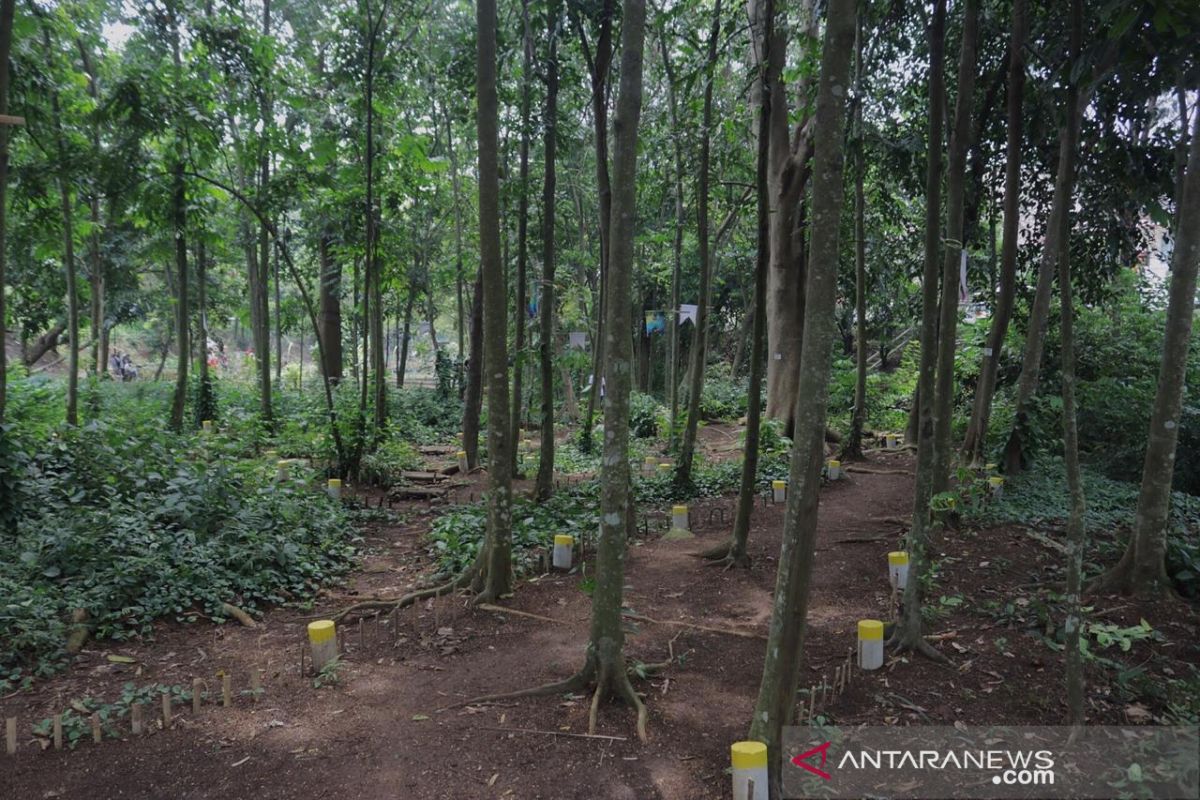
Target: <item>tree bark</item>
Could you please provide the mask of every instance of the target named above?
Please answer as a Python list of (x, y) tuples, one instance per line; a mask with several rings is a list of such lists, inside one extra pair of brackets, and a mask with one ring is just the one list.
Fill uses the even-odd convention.
[(682, 255), (685, 221), (683, 177), (684, 173), (683, 146), (684, 132), (680, 123), (676, 92), (676, 76), (671, 59), (668, 39), (665, 29), (660, 37), (660, 46), (667, 86), (674, 159), (674, 202), (675, 224), (672, 248), (673, 256), (671, 286), (671, 306), (668, 310), (667, 320), (668, 346), (668, 360), (666, 373), (669, 414), (669, 427), (667, 439), (667, 452), (674, 452), (678, 423), (679, 387), (680, 334), (681, 330), (679, 314)]
[(592, 375), (583, 428), (583, 445), (590, 450), (594, 412), (603, 378), (605, 320), (607, 315), (607, 277), (611, 242), (609, 234), (612, 204), (612, 197), (608, 161), (608, 77), (613, 54), (612, 39), (612, 23), (615, 10), (615, 0), (602, 0), (599, 32), (594, 55), (590, 57), (585, 34), (577, 19), (582, 48), (588, 61), (592, 94), (593, 135), (595, 147), (598, 213), (598, 229), (600, 245), (599, 292), (597, 307), (596, 333), (593, 346)]
[(962, 450), (963, 458), (975, 466), (982, 462), (987, 435), (1000, 355), (1012, 315), (1016, 285), (1016, 273), (1020, 211), (1020, 179), (1025, 71), (1024, 45), (1029, 25), (1026, 0), (1014, 0), (1012, 6), (1012, 30), (1010, 38), (1008, 68), (1007, 133), (1002, 244), (1000, 258), (999, 293), (984, 349), (972, 412)]
[(463, 415), (463, 448), (465, 452), (469, 469), (474, 469), (479, 466), (479, 437), (482, 406), (484, 347), (483, 278), (481, 269), (475, 279), (472, 296), (469, 341), (470, 354), (467, 367)]
[[(254, 344), (259, 372), (260, 412), (268, 427), (273, 426), (270, 319), (269, 298), (270, 242), (268, 227), (265, 221), (260, 219), (257, 260), (251, 266), (254, 273), (251, 278), (251, 300), (257, 307), (257, 319), (252, 321), (254, 325)], [(259, 208), (269, 209), (270, 155), (267, 140), (270, 127), (274, 124), (271, 99), (264, 89), (260, 99), (260, 120), (263, 127), (259, 144)], [(264, 37), (271, 37), (270, 0), (264, 0), (262, 11), (262, 32)]]
[(483, 341), (487, 383), (489, 468), (488, 475), (488, 519), (486, 540), (480, 551), (479, 571), (472, 582), (480, 601), (491, 602), (511, 592), (513, 580), (511, 557), (512, 465), (508, 374), (506, 305), (507, 297), (500, 246), (498, 138), (498, 101), (496, 83), (497, 20), (495, 0), (478, 0), (476, 7), (477, 29), (477, 112), (481, 291), (483, 312)]
[(520, 110), (521, 122), (519, 149), (519, 187), (517, 229), (517, 266), (514, 326), (514, 357), (511, 434), (513, 447), (514, 474), (517, 470), (517, 449), (514, 445), (522, 439), (523, 406), (523, 381), (525, 369), (526, 332), (528, 297), (527, 278), (528, 274), (529, 162), (531, 98), (531, 82), (533, 78), (533, 45), (529, 14), (529, 0), (522, 0), (523, 64)]
[(546, 94), (543, 118), (544, 146), (543, 215), (542, 225), (543, 265), (539, 308), (540, 316), (540, 339), (539, 343), (541, 391), (540, 452), (534, 495), (537, 500), (546, 500), (552, 495), (555, 445), (554, 436), (554, 375), (553, 364), (555, 333), (555, 280), (556, 262), (555, 239), (556, 146), (559, 78), (557, 37), (561, 13), (560, 5), (552, 0), (548, 5), (546, 21), (549, 39), (545, 71)]
[(342, 319), (340, 303), (342, 270), (340, 262), (331, 256), (330, 249), (332, 237), (328, 231), (322, 231), (318, 241), (318, 256), (320, 271), (319, 304), (323, 348), (321, 354), (321, 368), (332, 383), (336, 384), (340, 382), (343, 376)]
[(949, 485), (952, 454), (950, 445), (955, 391), (954, 368), (959, 310), (959, 280), (961, 259), (966, 250), (964, 222), (964, 198), (967, 158), (971, 144), (977, 50), (979, 0), (965, 0), (958, 70), (958, 82), (953, 127), (950, 137), (946, 182), (946, 231), (943, 260), (940, 315), (938, 326), (937, 370), (933, 398), (934, 445), (932, 463), (932, 491), (935, 495), (945, 491)]
[(628, 455), (632, 354), (631, 283), (633, 268), (633, 242), (637, 211), (637, 145), (642, 99), (645, 10), (644, 0), (624, 0), (622, 11), (620, 82), (616, 109), (609, 264), (604, 376), (607, 380), (604, 402), (603, 458), (600, 479), (600, 531), (596, 557), (597, 568), (585, 671), (597, 676), (596, 701), (610, 695), (621, 696), (638, 711), (638, 735), (645, 740), (646, 711), (630, 683), (623, 654), (624, 636), (622, 617), (626, 539), (632, 517), (631, 475)]
[(855, 84), (853, 104), (853, 137), (855, 164), (854, 213), (855, 261), (855, 306), (856, 328), (855, 339), (856, 359), (855, 396), (850, 432), (842, 449), (843, 459), (862, 458), (862, 440), (866, 419), (867, 357), (868, 348), (866, 318), (865, 217), (865, 153), (862, 116), (863, 92), (863, 47), (862, 34), (864, 9), (859, 7), (855, 40)]
[[(9, 148), (12, 126), (0, 125), (0, 424), (4, 423), (7, 397), (7, 344), (5, 282), (6, 271), (7, 191)], [(8, 114), (10, 73), (9, 68), (15, 0), (0, 0), (0, 114)]]
[[(699, 260), (699, 292), (693, 342), (691, 348), (687, 417), (675, 480), (678, 485), (689, 488), (692, 484), (692, 472), (705, 370), (710, 287), (712, 272), (709, 233), (709, 182), (714, 75), (717, 59), (717, 49), (720, 30), (721, 0), (715, 0), (705, 67), (705, 83), (703, 104), (697, 199), (697, 224)], [(678, 311), (677, 297), (672, 314)]]
[(791, 457), (789, 494), (764, 667), (749, 738), (768, 744), (772, 789), (779, 789), (782, 727), (792, 721), (805, 637), (808, 601), (815, 544), (827, 411), (837, 280), (840, 222), (844, 190), (843, 174), (846, 101), (856, 16), (854, 0), (830, 0), (827, 18), (815, 116), (812, 209), (812, 231), (805, 292), (808, 306), (805, 311), (794, 444)]
[(1134, 527), (1122, 560), (1091, 587), (1094, 591), (1127, 593), (1149, 598), (1168, 596), (1174, 591), (1165, 567), (1166, 540), (1170, 514), (1172, 479), (1186, 377), (1200, 259), (1200, 114), (1193, 125), (1182, 195), (1178, 202), (1176, 239), (1172, 256), (1166, 330), (1155, 399), (1151, 417)]
[(893, 634), (893, 641), (903, 649), (919, 649), (925, 644), (922, 634), (920, 578), (925, 567), (924, 549), (931, 524), (930, 500), (933, 482), (934, 423), (933, 418), (938, 330), (938, 257), (940, 249), (941, 174), (944, 106), (945, 98), (944, 63), (946, 0), (936, 0), (928, 34), (930, 57), (929, 82), (929, 112), (924, 255), (919, 375), (914, 400), (918, 425), (916, 433), (917, 458), (912, 525), (905, 545), (910, 557), (910, 577), (904, 591), (904, 613)]
[[(74, 249), (73, 202), (70, 186), (64, 174), (67, 158), (63, 139), (58, 92), (53, 90), (51, 100), (60, 160), (60, 173), (58, 177), (63, 227), (64, 267), (66, 281), (67, 303), (68, 360), (66, 422), (71, 425), (78, 425), (79, 312)], [(49, 40), (47, 35), (47, 49), (49, 49)]]
[[(186, 236), (186, 190), (183, 157), (184, 147), (181, 121), (175, 120), (176, 127), (172, 168), (171, 227), (175, 245), (176, 289), (176, 320), (177, 370), (169, 422), (170, 428), (177, 432), (182, 431), (187, 399), (188, 368), (190, 361), (190, 316), (189, 279)], [(168, 4), (172, 36), (172, 48), (175, 90), (180, 91), (182, 79), (180, 25), (175, 4)]]

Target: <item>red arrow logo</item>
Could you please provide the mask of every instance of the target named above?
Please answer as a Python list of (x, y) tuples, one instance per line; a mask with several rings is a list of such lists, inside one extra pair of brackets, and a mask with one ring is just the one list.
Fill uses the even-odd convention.
[(820, 767), (825, 765), (827, 758), (827, 751), (831, 744), (830, 740), (792, 758), (791, 761), (792, 764), (826, 780), (831, 780), (831, 774), (810, 764), (806, 760), (820, 754)]

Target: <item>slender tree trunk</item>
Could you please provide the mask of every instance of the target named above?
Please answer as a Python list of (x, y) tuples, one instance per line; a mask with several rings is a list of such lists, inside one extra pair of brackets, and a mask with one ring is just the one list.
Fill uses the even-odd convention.
[[(252, 279), (251, 297), (258, 309), (254, 335), (254, 345), (259, 371), (261, 416), (268, 427), (273, 426), (273, 412), (271, 390), (271, 352), (269, 294), (270, 248), (269, 232), (265, 220), (260, 220), (259, 233), (259, 252)], [(267, 92), (263, 92), (260, 106), (260, 119), (263, 129), (259, 146), (259, 207), (265, 210), (269, 208), (270, 154), (267, 139), (270, 128), (274, 123), (271, 100)], [(264, 0), (262, 12), (262, 36), (269, 38), (271, 34), (270, 0)]]
[(483, 276), (482, 271), (478, 271), (474, 284), (472, 297), (469, 340), (470, 355), (468, 360), (463, 412), (463, 448), (466, 454), (469, 469), (474, 469), (479, 466), (478, 448), (482, 405), (484, 347)]
[[(65, 417), (69, 425), (78, 425), (78, 391), (79, 319), (74, 252), (73, 201), (70, 185), (66, 176), (67, 153), (62, 125), (59, 92), (54, 88), (51, 92), (52, 121), (58, 160), (57, 181), (60, 194), (63, 244), (63, 258), (66, 287), (68, 347), (68, 375)], [(53, 53), (49, 29), (43, 21), (42, 34), (46, 57)], [(0, 328), (5, 323), (0, 317)], [(0, 293), (4, 287), (0, 285)]]
[(277, 253), (273, 252), (271, 261), (272, 265), (272, 274), (274, 290), (274, 304), (275, 372), (275, 380), (277, 384), (282, 384), (282, 363), (283, 359), (282, 338), (281, 295), (279, 260)]
[[(94, 174), (88, 200), (90, 216), (91, 230), (88, 241), (90, 301), (90, 313), (93, 341), (91, 357), (93, 374), (99, 377), (106, 371), (106, 355), (103, 351), (105, 304), (105, 282), (100, 253), (99, 235), (101, 221), (99, 207), (99, 176)], [(77, 46), (84, 69), (88, 77), (88, 94), (99, 105), (98, 79), (91, 57), (82, 39), (77, 39)], [(91, 133), (92, 154), (98, 163), (101, 153), (99, 124), (93, 121)]]
[(863, 95), (863, 20), (864, 8), (859, 6), (855, 40), (855, 85), (852, 116), (854, 129), (853, 138), (855, 165), (854, 211), (855, 263), (855, 306), (856, 328), (855, 338), (856, 360), (855, 396), (850, 432), (842, 449), (842, 457), (846, 459), (861, 458), (863, 433), (866, 421), (867, 354), (865, 238), (865, 152), (862, 115)]
[(979, 0), (965, 0), (958, 72), (958, 83), (953, 128), (950, 138), (947, 173), (946, 232), (944, 248), (936, 375), (934, 396), (934, 444), (932, 464), (932, 491), (935, 495), (945, 491), (949, 485), (952, 454), (950, 439), (952, 426), (955, 390), (954, 369), (959, 311), (959, 280), (961, 259), (966, 251), (964, 220), (964, 197), (966, 178), (966, 164), (971, 144), (977, 50)]
[[(1067, 530), (1066, 618), (1064, 624), (1065, 642), (1065, 673), (1069, 724), (1080, 727), (1085, 721), (1083, 657), (1080, 647), (1082, 619), (1080, 594), (1086, 534), (1084, 524), (1086, 505), (1080, 470), (1076, 396), (1076, 360), (1074, 348), (1074, 316), (1069, 239), (1071, 227), (1070, 210), (1062, 216), (1058, 269), (1061, 304), (1061, 380), (1064, 459), (1070, 502)], [(1080, 59), (1082, 47), (1082, 0), (1072, 0), (1070, 16), (1070, 63)], [(1078, 83), (1073, 73), (1069, 80), (1067, 106), (1070, 110), (1077, 103)]]
[(202, 241), (197, 244), (196, 255), (197, 289), (197, 332), (200, 345), (197, 365), (200, 387), (199, 393), (206, 403), (210, 398), (208, 394), (210, 387), (209, 382), (210, 378), (208, 360), (207, 283), (207, 250)]
[[(9, 150), (12, 127), (8, 125), (0, 125), (0, 424), (4, 423), (7, 397), (7, 342), (5, 290), (6, 277), (7, 189)], [(0, 0), (0, 114), (7, 114), (9, 97), (10, 72), (9, 68), (15, 0)]]
[[(387, 7), (385, 2), (377, 17), (367, 20), (370, 26), (366, 78), (366, 205), (365, 209), (366, 221), (366, 284), (365, 291), (369, 299), (369, 313), (367, 317), (369, 332), (370, 367), (373, 391), (373, 436), (381, 435), (387, 420), (387, 383), (384, 362), (382, 282), (378, 261), (377, 244), (378, 213), (374, 183), (375, 147), (374, 78), (379, 33)], [(431, 336), (436, 343), (431, 319)]]
[(411, 332), (411, 325), (414, 300), (414, 294), (410, 289), (405, 307), (397, 369), (397, 388), (403, 388), (404, 384), (408, 357)]
[(1000, 355), (1011, 319), (1016, 288), (1017, 242), (1020, 213), (1020, 179), (1025, 71), (1024, 44), (1029, 25), (1026, 0), (1014, 0), (1012, 6), (1012, 29), (1009, 48), (1007, 115), (1007, 135), (1004, 197), (1003, 240), (1000, 257), (999, 293), (984, 349), (973, 409), (962, 450), (963, 457), (975, 466), (982, 462), (987, 435)]
[(1186, 380), (1200, 258), (1200, 115), (1195, 115), (1182, 194), (1177, 203), (1177, 229), (1172, 259), (1166, 330), (1156, 394), (1152, 412), (1134, 527), (1122, 558), (1114, 568), (1096, 581), (1093, 591), (1130, 593), (1149, 598), (1169, 596), (1174, 590), (1164, 567), (1175, 455)]
[(914, 406), (917, 410), (918, 429), (916, 433), (917, 459), (912, 525), (906, 543), (910, 559), (910, 578), (904, 591), (904, 613), (893, 634), (893, 642), (903, 649), (927, 649), (921, 630), (921, 599), (919, 591), (921, 575), (926, 567), (924, 550), (932, 522), (930, 508), (933, 480), (934, 423), (933, 418), (938, 330), (938, 258), (941, 243), (940, 228), (943, 116), (945, 99), (944, 62), (946, 0), (936, 0), (928, 35), (930, 55), (929, 86), (929, 114), (924, 256), (919, 374)]
[[(592, 92), (592, 111), (597, 183), (598, 227), (600, 245), (599, 294), (592, 363), (592, 378), (584, 421), (583, 440), (585, 448), (590, 449), (595, 407), (603, 380), (603, 365), (605, 361), (605, 330), (608, 302), (607, 298), (608, 268), (611, 247), (610, 230), (612, 199), (608, 161), (608, 78), (613, 54), (612, 37), (612, 24), (615, 11), (615, 0), (602, 0), (599, 33), (593, 58), (588, 59)], [(586, 38), (580, 25), (580, 38), (583, 49), (587, 54)]]
[(761, 684), (749, 736), (768, 745), (773, 789), (779, 789), (782, 726), (792, 723), (805, 637), (807, 610), (816, 537), (818, 504), (823, 462), (837, 281), (840, 223), (844, 189), (843, 170), (846, 99), (855, 27), (855, 0), (830, 0), (828, 11), (815, 116), (811, 248), (808, 260), (805, 312), (794, 445), (792, 451), (788, 503)]
[(676, 76), (670, 56), (669, 42), (665, 29), (660, 38), (660, 47), (667, 84), (674, 157), (674, 202), (675, 220), (671, 285), (671, 303), (667, 318), (668, 346), (667, 381), (668, 385), (669, 427), (667, 442), (668, 452), (674, 452), (678, 426), (680, 342), (681, 328), (679, 314), (683, 240), (685, 227), (683, 142), (685, 135), (680, 123), (676, 90)]
[[(705, 68), (706, 81), (704, 91), (698, 183), (697, 212), (697, 227), (699, 250), (699, 293), (695, 323), (695, 333), (691, 349), (687, 416), (676, 479), (677, 484), (685, 487), (692, 485), (692, 473), (705, 371), (710, 286), (712, 273), (709, 233), (709, 181), (714, 74), (717, 60), (717, 50), (720, 31), (721, 0), (715, 0)], [(678, 312), (677, 301), (673, 311)]]
[[(523, 384), (526, 343), (525, 339), (528, 298), (527, 279), (528, 267), (529, 168), (531, 83), (533, 76), (533, 46), (529, 15), (529, 0), (522, 1), (523, 52), (522, 92), (521, 99), (521, 130), (519, 148), (519, 187), (517, 230), (517, 271), (514, 327), (515, 331), (514, 350), (512, 429), (511, 437), (514, 445), (522, 439), (523, 403)], [(516, 473), (517, 448), (513, 446), (513, 468)]]
[(539, 500), (546, 500), (552, 495), (555, 445), (554, 436), (554, 375), (553, 364), (555, 333), (556, 280), (555, 221), (557, 107), (559, 83), (557, 34), (561, 15), (560, 4), (553, 0), (548, 4), (546, 21), (549, 39), (545, 71), (546, 97), (543, 117), (544, 139), (543, 224), (542, 230), (543, 248), (543, 265), (539, 308), (541, 326), (539, 343), (541, 391), (540, 454), (534, 497)]
[[(776, 42), (773, 32), (776, 14), (773, 0), (764, 0), (754, 9), (752, 37), (762, 43), (756, 53), (757, 82), (761, 88), (755, 95), (758, 102), (756, 169), (757, 231), (753, 297), (746, 326), (750, 331), (750, 365), (745, 436), (738, 498), (731, 540), (727, 546), (720, 546), (703, 554), (706, 558), (722, 559), (730, 566), (748, 567), (747, 545), (755, 495), (759, 454), (766, 329), (766, 300), (771, 238), (770, 154), (769, 150), (773, 92), (770, 87), (780, 78), (773, 68), (776, 63), (769, 55)], [(737, 358), (735, 358), (734, 378), (737, 374)]]
[(478, 0), (476, 7), (477, 31), (477, 102), (480, 250), (480, 266), (484, 332), (483, 341), (487, 383), (489, 468), (488, 475), (488, 514), (487, 535), (478, 560), (479, 570), (472, 583), (481, 601), (494, 601), (511, 592), (513, 580), (511, 557), (512, 469), (507, 347), (506, 292), (500, 246), (498, 137), (498, 101), (496, 83), (497, 20), (495, 0)]
[(342, 319), (340, 302), (342, 269), (340, 262), (329, 253), (333, 238), (328, 231), (322, 231), (318, 241), (318, 257), (320, 268), (319, 308), (322, 332), (321, 339), (323, 346), (321, 354), (321, 368), (333, 384), (340, 383), (343, 376)]

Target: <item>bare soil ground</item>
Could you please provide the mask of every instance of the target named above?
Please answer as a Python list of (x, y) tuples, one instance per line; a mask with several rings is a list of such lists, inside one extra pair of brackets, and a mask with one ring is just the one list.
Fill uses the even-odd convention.
[[(563, 696), (452, 708), (473, 696), (523, 688), (566, 677), (582, 663), (590, 603), (577, 574), (522, 579), (507, 607), (554, 621), (469, 608), (465, 597), (449, 597), (345, 630), (343, 665), (336, 685), (314, 688), (312, 676), (299, 672), (306, 623), (314, 614), (337, 610), (364, 596), (397, 596), (420, 581), (431, 565), (420, 540), (434, 511), (421, 502), (402, 507), (403, 522), (371, 525), (363, 530), (366, 557), (350, 582), (320, 598), (314, 610), (273, 610), (255, 627), (160, 624), (153, 641), (91, 644), (67, 673), (0, 701), (0, 716), (21, 718), (20, 752), (13, 758), (0, 756), (0, 798), (353, 798), (357, 800), (507, 798), (697, 799), (726, 797), (728, 745), (744, 736), (758, 686), (782, 526), (782, 505), (756, 505), (750, 544), (751, 569), (721, 571), (690, 555), (729, 535), (715, 508), (732, 518), (733, 497), (693, 503), (694, 540), (668, 542), (656, 535), (631, 542), (626, 587), (627, 605), (655, 622), (638, 622), (626, 646), (631, 661), (662, 662), (670, 649), (682, 659), (660, 676), (639, 683), (650, 708), (650, 743), (638, 743), (630, 710), (616, 703), (601, 708), (599, 740), (561, 735), (586, 733), (589, 696)], [(1064, 717), (1061, 656), (1037, 640), (1049, 626), (1028, 586), (1055, 580), (1063, 555), (1021, 529), (954, 530), (934, 544), (939, 578), (929, 601), (938, 611), (931, 627), (952, 666), (896, 657), (874, 674), (856, 671), (846, 692), (817, 703), (817, 714), (839, 723), (1054, 723)], [(887, 617), (890, 600), (885, 554), (895, 548), (911, 503), (910, 456), (880, 453), (861, 465), (884, 474), (853, 473), (823, 490), (803, 686), (830, 679), (853, 645), (858, 618)], [(216, 688), (218, 670), (232, 673), (236, 693), (231, 709), (208, 703), (197, 716), (177, 706), (172, 729), (79, 745), (74, 751), (40, 750), (29, 732), (31, 722), (59, 712), (84, 695), (115, 700), (126, 682), (185, 685), (200, 676)], [(1141, 666), (1150, 680), (1186, 669), (1179, 662), (1195, 662), (1196, 609), (1180, 605), (1150, 616), (1166, 642), (1137, 645), (1122, 657)], [(1094, 722), (1148, 722), (1162, 709), (1122, 699), (1111, 669), (1089, 670), (1089, 715)], [(1114, 599), (1098, 599), (1098, 617), (1126, 623), (1147, 612)], [(710, 425), (703, 440), (713, 452), (735, 450), (730, 432)], [(245, 692), (252, 669), (264, 669), (263, 696), (256, 702)], [(136, 663), (112, 663), (111, 654), (130, 656)]]

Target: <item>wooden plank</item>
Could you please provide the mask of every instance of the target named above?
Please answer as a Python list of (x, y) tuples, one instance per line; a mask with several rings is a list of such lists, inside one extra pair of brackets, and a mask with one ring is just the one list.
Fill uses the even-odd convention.
[(448, 491), (445, 488), (433, 486), (406, 486), (402, 487), (395, 487), (389, 493), (389, 498), (400, 500), (414, 500), (425, 499), (430, 500), (444, 497)]
[(436, 472), (426, 471), (401, 471), (401, 478), (416, 483), (434, 483), (444, 479), (446, 477)]
[(0, 116), (0, 125), (5, 125), (24, 126), (26, 122), (25, 118), (21, 116), (16, 116), (4, 114)]

